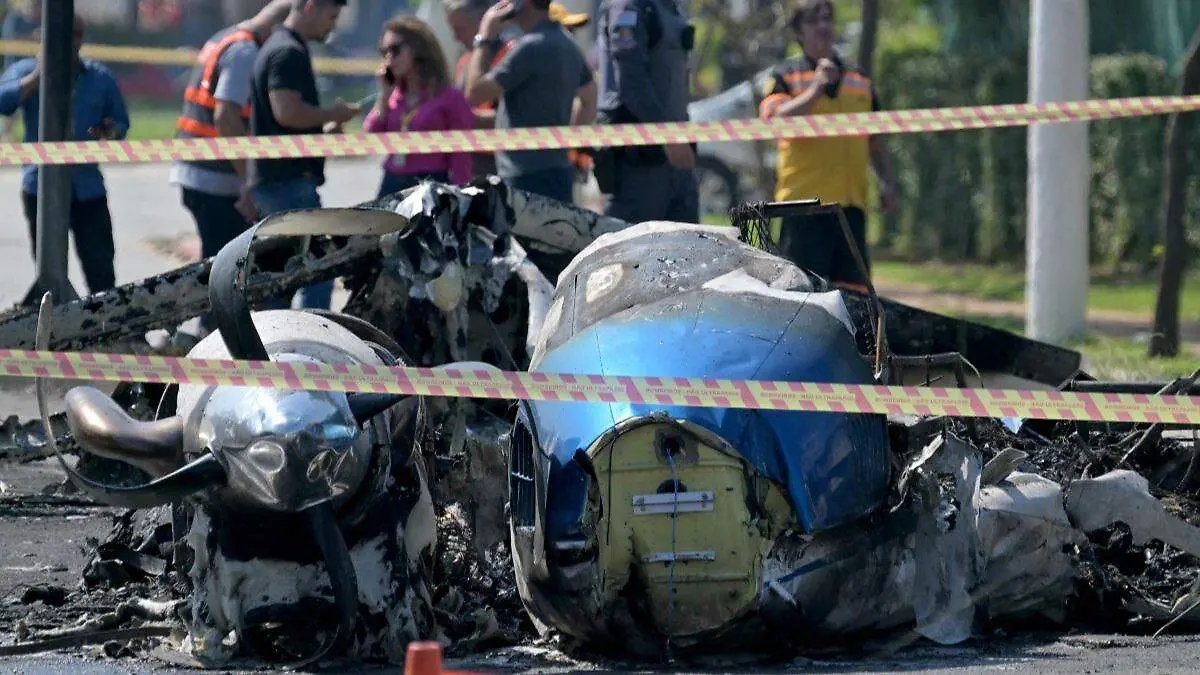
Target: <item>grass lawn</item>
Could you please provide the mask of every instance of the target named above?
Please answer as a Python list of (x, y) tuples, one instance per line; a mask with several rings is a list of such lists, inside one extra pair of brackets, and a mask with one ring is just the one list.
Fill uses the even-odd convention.
[[(978, 264), (914, 263), (887, 261), (877, 261), (874, 265), (877, 282), (888, 282), (925, 287), (934, 292), (963, 294), (978, 298), (1024, 302), (1025, 274), (1023, 269), (1005, 266), (987, 266)], [(1113, 310), (1152, 315), (1157, 289), (1157, 281), (1150, 279), (1116, 279), (1094, 275), (1091, 281), (1089, 295), (1089, 308), (1096, 310)], [(1186, 283), (1181, 300), (1181, 320), (1188, 322), (1200, 322), (1200, 279), (1193, 275)]]
[(134, 140), (148, 140), (173, 138), (175, 134), (175, 126), (180, 113), (180, 106), (162, 106), (135, 105), (130, 108), (131, 125), (129, 139)]
[[(128, 140), (141, 140), (168, 139), (174, 137), (176, 121), (180, 112), (179, 106), (151, 105), (130, 103), (131, 126)], [(18, 116), (12, 130), (13, 139), (20, 141), (23, 137), (24, 131), (23, 120)]]
[[(1086, 360), (1084, 367), (1094, 378), (1105, 380), (1167, 380), (1188, 375), (1200, 368), (1200, 357), (1188, 354), (1169, 359), (1149, 359), (1146, 355), (1146, 346), (1130, 340), (1104, 336), (1094, 335), (1065, 346), (1083, 353)], [(1023, 321), (1007, 317), (1001, 318), (983, 315), (959, 314), (959, 318), (1009, 331), (1018, 334), (1024, 334)]]
[(1085, 355), (1088, 362), (1084, 365), (1095, 378), (1109, 380), (1169, 380), (1190, 375), (1200, 368), (1200, 357), (1188, 354), (1169, 359), (1149, 359), (1146, 355), (1146, 346), (1127, 340), (1108, 337), (1094, 336), (1072, 346)]

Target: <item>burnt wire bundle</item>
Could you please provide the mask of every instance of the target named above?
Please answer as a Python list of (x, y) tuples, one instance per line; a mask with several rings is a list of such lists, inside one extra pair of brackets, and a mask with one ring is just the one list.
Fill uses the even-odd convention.
[(730, 211), (731, 225), (739, 230), (739, 241), (763, 250), (773, 255), (779, 255), (780, 251), (770, 235), (770, 220), (765, 211), (766, 202), (754, 202), (735, 205)]

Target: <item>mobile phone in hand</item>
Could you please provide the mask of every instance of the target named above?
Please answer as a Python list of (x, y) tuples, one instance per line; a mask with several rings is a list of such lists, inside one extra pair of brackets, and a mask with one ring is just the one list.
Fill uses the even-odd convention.
[(837, 98), (843, 77), (843, 72), (839, 63), (838, 71), (836, 79), (825, 88), (825, 95), (832, 99)]

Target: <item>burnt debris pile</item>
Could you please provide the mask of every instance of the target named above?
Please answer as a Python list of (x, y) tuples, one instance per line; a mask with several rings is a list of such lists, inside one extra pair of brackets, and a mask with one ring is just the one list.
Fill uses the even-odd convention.
[(508, 546), (504, 543), (495, 544), (478, 554), (467, 519), (458, 503), (441, 508), (439, 519), (439, 554), (437, 559), (440, 575), (435, 582), (434, 598), (436, 614), (448, 640), (447, 653), (452, 656), (469, 654), (496, 648), (528, 643), (535, 638), (536, 633), (521, 605)]
[[(1113, 470), (1130, 469), (1146, 479), (1149, 494), (1159, 501), (1165, 511), (1192, 526), (1200, 527), (1200, 441), (1194, 428), (1177, 427), (1164, 430), (1153, 425), (1141, 425), (1062, 422), (1025, 422), (1015, 433), (999, 421), (987, 420), (977, 426), (983, 456), (989, 460), (1005, 449), (1015, 449), (1025, 454), (1020, 466), (1024, 470), (1042, 475), (1068, 488), (1075, 481), (1101, 476)], [(1200, 587), (1200, 558), (1195, 553), (1157, 539), (1142, 541), (1129, 523), (1118, 522), (1087, 533), (1087, 546), (1079, 548), (1077, 558), (1081, 573), (1076, 596), (1070, 601), (1072, 627), (1134, 632), (1180, 631), (1190, 632), (1200, 628), (1200, 613), (1187, 611), (1200, 597), (1193, 595)]]
[[(451, 656), (468, 656), (559, 636), (558, 645), (627, 656), (796, 648), (775, 636), (796, 634), (825, 645), (899, 633), (954, 645), (997, 625), (1025, 626), (1046, 620), (1067, 628), (1145, 632), (1200, 629), (1200, 477), (1200, 446), (1193, 429), (1148, 425), (807, 413), (788, 415), (638, 404), (483, 401), (464, 398), (363, 396), (123, 383), (110, 393), (74, 391), (48, 423), (10, 418), (0, 426), (0, 461), (16, 467), (70, 456), (69, 477), (37, 495), (81, 510), (116, 504), (111, 531), (81, 547), (86, 561), (75, 584), (31, 582), (0, 597), (0, 655), (86, 646), (110, 657), (153, 654), (179, 665), (225, 666), (329, 657), (396, 663), (411, 640), (440, 639)], [(310, 249), (264, 248), (251, 231), (220, 257), (96, 298), (0, 319), (0, 345), (25, 347), (39, 321), (53, 316), (50, 349), (108, 349), (140, 330), (167, 329), (214, 307), (223, 330), (194, 344), (191, 355), (416, 366), (691, 377), (790, 378), (844, 382), (1168, 393), (1193, 390), (1195, 377), (1160, 383), (1099, 383), (1079, 373), (1079, 354), (854, 291), (841, 292), (725, 229), (667, 222), (631, 226), (483, 181), (460, 189), (431, 183), (357, 207), (282, 214), (255, 229), (305, 239)], [(250, 305), (315, 281), (341, 276), (351, 298), (342, 312), (250, 312)], [(34, 508), (34, 498), (4, 497), (13, 514)]]

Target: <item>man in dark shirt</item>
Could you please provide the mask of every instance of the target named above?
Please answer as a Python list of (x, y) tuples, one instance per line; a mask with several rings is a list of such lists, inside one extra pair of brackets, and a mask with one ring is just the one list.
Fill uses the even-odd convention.
[[(549, 18), (550, 0), (502, 0), (485, 13), (474, 46), (468, 71), (467, 98), (472, 105), (499, 98), (501, 102), (495, 122), (498, 129), (588, 125), (596, 119), (597, 86), (582, 50), (562, 27)], [(496, 152), (498, 175), (515, 188), (570, 203), (573, 199), (574, 168), (566, 148), (551, 150)], [(486, 66), (504, 44), (500, 37), (502, 24), (514, 20), (523, 32), (497, 65), (488, 70)]]
[[(260, 136), (313, 134), (338, 131), (359, 113), (359, 107), (339, 100), (329, 107), (321, 107), (308, 42), (326, 39), (334, 27), (346, 0), (295, 0), (288, 17), (263, 45), (255, 60), (251, 93), (251, 135)], [(252, 159), (247, 161), (247, 185), (258, 212), (264, 218), (282, 211), (322, 207), (318, 189), (325, 181), (323, 157), (291, 159)], [(302, 290), (302, 306), (308, 308), (329, 308), (333, 282), (322, 282)]]

